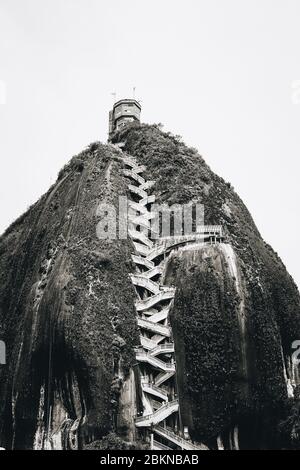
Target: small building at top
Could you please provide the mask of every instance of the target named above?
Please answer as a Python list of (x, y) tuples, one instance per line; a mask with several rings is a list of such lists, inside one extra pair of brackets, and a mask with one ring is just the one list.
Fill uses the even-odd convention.
[(140, 122), (141, 105), (137, 100), (133, 99), (123, 99), (118, 101), (113, 105), (113, 109), (109, 113), (109, 139), (113, 133), (121, 129), (129, 123), (135, 121)]

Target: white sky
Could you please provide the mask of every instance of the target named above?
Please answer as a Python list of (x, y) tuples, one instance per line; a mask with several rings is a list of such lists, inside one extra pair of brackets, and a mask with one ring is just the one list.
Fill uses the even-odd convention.
[(1, 158), (0, 211), (0, 233), (48, 188), (62, 166), (89, 143), (96, 140), (107, 140), (108, 112), (112, 103), (111, 92), (116, 91), (119, 98), (131, 96), (133, 86), (137, 86), (137, 97), (142, 100), (142, 120), (149, 123), (162, 122), (166, 129), (181, 135), (188, 144), (196, 146), (213, 170), (231, 182), (250, 210), (263, 236), (282, 257), (289, 270), (300, 286), (300, 274), (298, 240), (300, 229), (298, 205), (299, 198), (300, 110), (300, 44), (300, 0), (48, 0), (0, 0), (0, 154)]

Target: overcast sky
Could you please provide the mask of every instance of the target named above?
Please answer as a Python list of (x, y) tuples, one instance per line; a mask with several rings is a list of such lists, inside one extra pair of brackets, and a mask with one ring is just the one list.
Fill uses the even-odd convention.
[(108, 112), (112, 104), (111, 92), (117, 91), (117, 98), (132, 96), (132, 86), (137, 88), (137, 97), (142, 100), (142, 120), (149, 123), (162, 122), (167, 130), (183, 136), (184, 141), (197, 148), (214, 171), (231, 182), (250, 210), (262, 235), (280, 255), (296, 281), (300, 285), (299, 249), (298, 244), (300, 229), (298, 203), (299, 199), (300, 111), (300, 0), (46, 0), (0, 0), (0, 146), (1, 166), (0, 205), (0, 233), (46, 191), (63, 165), (89, 143), (107, 138)]

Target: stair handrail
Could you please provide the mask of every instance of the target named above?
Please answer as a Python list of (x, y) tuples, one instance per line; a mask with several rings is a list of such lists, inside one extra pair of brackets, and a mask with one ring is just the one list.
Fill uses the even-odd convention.
[(166, 409), (167, 409), (175, 405), (175, 404), (179, 404), (177, 399), (176, 399), (169, 402), (164, 403), (160, 408), (153, 413), (148, 415), (144, 415), (139, 417), (137, 416), (135, 417), (135, 421), (140, 422), (140, 421), (149, 420), (153, 417), (159, 414)]
[(154, 428), (154, 432), (158, 427), (160, 431), (170, 437), (172, 437), (180, 442), (180, 443), (185, 444), (185, 443), (196, 450), (200, 447), (194, 444), (189, 440), (183, 438), (172, 431), (159, 425), (155, 425)]
[(149, 351), (150, 354), (157, 350), (157, 351), (160, 350), (167, 350), (171, 348), (175, 349), (174, 348), (174, 343), (172, 342), (167, 342), (169, 343), (159, 344), (154, 348), (155, 349)]
[(137, 351), (136, 354), (136, 359), (139, 360), (139, 354), (144, 356), (154, 362), (155, 362), (160, 365), (160, 368), (172, 370), (175, 368), (175, 362), (169, 363), (167, 363), (151, 355), (142, 349), (141, 351)]
[(153, 383), (151, 383), (148, 381), (144, 381), (143, 380), (142, 385), (145, 385), (154, 390), (162, 394), (167, 396), (168, 394), (168, 392), (164, 389), (163, 388), (158, 386)]

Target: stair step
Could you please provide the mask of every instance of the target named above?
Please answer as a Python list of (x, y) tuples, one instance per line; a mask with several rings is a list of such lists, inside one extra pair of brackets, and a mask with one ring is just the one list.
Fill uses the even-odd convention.
[(143, 348), (147, 350), (152, 350), (157, 347), (157, 343), (146, 337), (141, 335), (140, 337), (140, 341)]
[(158, 425), (153, 428), (154, 432), (158, 435), (172, 442), (178, 446), (185, 450), (209, 450), (206, 446), (202, 444), (196, 445), (192, 443), (192, 442), (188, 440), (183, 438), (172, 431), (161, 426)]
[(157, 312), (153, 314), (149, 317), (149, 320), (155, 323), (159, 322), (168, 318), (169, 313), (169, 309), (167, 307), (166, 309), (162, 309), (162, 310)]
[[(151, 251), (149, 247), (144, 245), (144, 244), (136, 242), (133, 242), (133, 243), (135, 250), (137, 253), (146, 257), (149, 253)], [(146, 261), (152, 261), (150, 260), (146, 259), (148, 260)]]
[(165, 253), (165, 248), (162, 244), (161, 246), (155, 247), (151, 250), (147, 256), (147, 259), (151, 261), (158, 257), (159, 256)]
[(155, 276), (157, 275), (161, 275), (164, 269), (164, 266), (161, 264), (157, 266), (154, 266), (154, 263), (152, 261), (153, 265), (153, 268), (150, 269), (144, 273), (144, 277), (145, 276), (150, 279)]
[(156, 346), (156, 347), (149, 351), (149, 354), (152, 356), (156, 356), (160, 354), (165, 354), (174, 353), (175, 349), (174, 348), (174, 343), (172, 342), (167, 342), (169, 343), (164, 343)]
[(171, 335), (171, 331), (169, 326), (159, 325), (161, 324), (156, 324), (144, 319), (138, 318), (137, 322), (140, 327), (146, 329), (146, 330), (154, 332), (166, 337), (170, 337)]
[(152, 249), (153, 247), (153, 242), (143, 233), (139, 231), (135, 230), (131, 228), (128, 228), (128, 233), (130, 237), (134, 240), (138, 240), (139, 242), (143, 243), (147, 246)]
[(159, 386), (170, 378), (176, 373), (174, 372), (161, 372), (155, 379), (155, 385), (158, 386)]
[(173, 288), (170, 288), (162, 290), (159, 293), (152, 296), (146, 299), (137, 301), (135, 305), (136, 305), (136, 307), (137, 311), (141, 312), (147, 310), (155, 305), (160, 302), (166, 300), (172, 300), (174, 297), (175, 293), (175, 289)]
[(142, 275), (137, 275), (133, 274), (135, 275), (130, 275), (131, 280), (134, 285), (137, 286), (142, 287), (146, 289), (154, 294), (156, 294), (160, 292), (160, 289), (158, 284), (145, 277)]
[(167, 402), (168, 399), (168, 393), (164, 390), (163, 389), (151, 384), (147, 383), (142, 383), (142, 388), (144, 392), (155, 396), (160, 398)]
[(146, 193), (146, 196), (142, 197), (144, 198), (139, 201), (139, 202), (141, 205), (145, 205), (154, 203), (155, 201), (155, 195), (150, 195), (149, 197)]
[[(152, 270), (154, 267), (154, 262), (148, 260), (144, 257), (136, 255), (131, 255), (132, 259), (135, 264), (141, 265), (146, 267), (150, 269), (149, 270)], [(147, 271), (147, 272), (148, 273), (150, 271)]]
[(178, 400), (175, 400), (171, 402), (168, 402), (160, 407), (160, 408), (150, 415), (143, 416), (141, 417), (137, 417), (135, 423), (137, 427), (150, 427), (157, 424), (165, 419), (173, 413), (178, 411), (179, 405)]
[(141, 189), (137, 186), (131, 185), (132, 184), (128, 185), (128, 188), (132, 193), (136, 194), (142, 198), (142, 200), (146, 198), (148, 198), (147, 192)]
[(169, 363), (165, 362), (150, 354), (141, 349), (136, 352), (136, 357), (137, 361), (141, 362), (145, 362), (155, 367), (167, 372), (175, 372), (175, 363)]
[(134, 179), (140, 186), (140, 189), (145, 189), (141, 187), (141, 185), (145, 185), (146, 182), (144, 178), (139, 175), (140, 174), (135, 173), (133, 169), (131, 170), (124, 169), (123, 172), (124, 176)]

